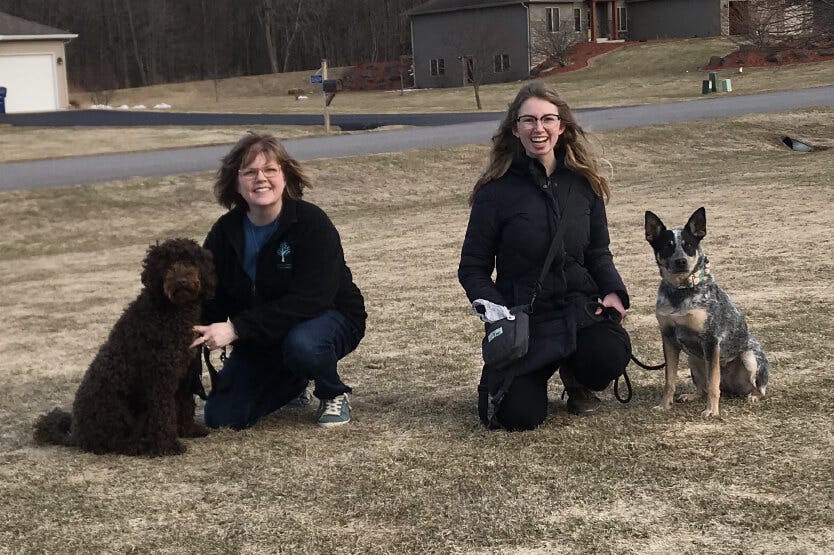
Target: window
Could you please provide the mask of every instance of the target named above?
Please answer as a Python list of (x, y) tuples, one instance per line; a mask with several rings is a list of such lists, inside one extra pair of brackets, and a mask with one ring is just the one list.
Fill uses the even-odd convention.
[(617, 7), (618, 27), (617, 31), (627, 31), (627, 12), (625, 6), (620, 6), (622, 7)]
[(510, 62), (509, 55), (505, 54), (497, 54), (494, 58), (494, 71), (497, 73), (511, 70), (510, 69)]
[(560, 22), (559, 8), (546, 8), (546, 30), (549, 32), (555, 32), (559, 30), (559, 20)]
[(581, 19), (581, 9), (579, 8), (574, 8), (574, 30), (578, 32), (582, 32)]
[(432, 76), (445, 75), (445, 59), (442, 58), (438, 59), (430, 59), (430, 72)]

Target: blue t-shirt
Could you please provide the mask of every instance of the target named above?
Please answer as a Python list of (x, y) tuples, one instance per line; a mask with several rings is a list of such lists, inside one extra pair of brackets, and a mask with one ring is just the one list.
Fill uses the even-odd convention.
[(278, 224), (278, 218), (271, 223), (263, 226), (256, 225), (250, 221), (248, 217), (244, 217), (244, 257), (243, 264), (244, 270), (254, 283), (256, 276), (257, 256), (263, 246), (276, 229)]

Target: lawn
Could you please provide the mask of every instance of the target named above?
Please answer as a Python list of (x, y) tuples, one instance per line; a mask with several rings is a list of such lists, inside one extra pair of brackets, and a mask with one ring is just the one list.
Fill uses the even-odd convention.
[[(696, 207), (706, 206), (708, 231), (704, 244), (715, 276), (747, 314), (749, 325), (769, 354), (773, 366), (767, 400), (758, 404), (725, 399), (721, 419), (701, 419), (701, 404), (678, 405), (668, 414), (654, 410), (662, 385), (662, 373), (630, 368), (636, 396), (627, 406), (617, 403), (608, 389), (600, 413), (583, 419), (566, 413), (557, 383), (553, 383), (548, 421), (535, 432), (485, 431), (475, 415), (480, 329), (455, 278), (459, 252), (468, 214), (466, 197), (487, 159), (487, 146), (480, 145), (305, 163), (316, 186), (307, 196), (329, 213), (341, 232), (348, 262), (367, 300), (370, 327), (362, 344), (340, 365), (343, 378), (355, 388), (353, 423), (333, 431), (315, 427), (315, 410), (282, 410), (243, 433), (222, 430), (188, 443), (186, 455), (159, 459), (96, 456), (65, 448), (38, 448), (31, 443), (32, 420), (54, 406), (69, 406), (81, 376), (121, 310), (138, 293), (141, 261), (148, 244), (174, 235), (201, 239), (221, 209), (210, 201), (211, 173), (181, 175), (56, 189), (0, 193), (0, 311), (4, 316), (0, 368), (4, 383), (0, 411), (0, 553), (681, 553), (827, 553), (834, 540), (834, 377), (834, 325), (829, 317), (831, 295), (834, 148), (834, 107), (599, 133), (592, 140), (612, 164), (614, 195), (608, 207), (615, 259), (630, 290), (633, 306), (626, 323), (639, 358), (656, 363), (662, 356), (653, 310), (658, 274), (643, 232), (643, 211), (653, 210), (668, 224), (680, 225)], [(824, 149), (801, 155), (782, 146), (777, 133), (800, 137)]]

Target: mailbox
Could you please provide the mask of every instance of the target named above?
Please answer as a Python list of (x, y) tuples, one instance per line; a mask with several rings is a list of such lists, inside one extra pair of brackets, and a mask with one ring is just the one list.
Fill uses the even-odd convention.
[(337, 92), (342, 91), (342, 81), (337, 79), (335, 80), (324, 80), (322, 84), (323, 92), (328, 93), (333, 93)]

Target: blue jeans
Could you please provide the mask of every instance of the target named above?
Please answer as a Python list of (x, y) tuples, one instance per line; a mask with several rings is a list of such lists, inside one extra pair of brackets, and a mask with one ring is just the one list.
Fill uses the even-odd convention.
[(343, 383), (337, 372), (337, 362), (354, 350), (361, 339), (344, 316), (335, 310), (329, 310), (319, 316), (300, 323), (291, 328), (278, 350), (233, 349), (219, 374), (221, 383), (229, 388), (223, 392), (212, 392), (205, 406), (205, 424), (211, 428), (228, 427), (239, 430), (253, 425), (256, 421), (281, 407), (299, 395), (306, 387), (309, 380), (315, 380), (314, 395), (320, 399), (331, 399), (341, 394), (352, 392), (351, 388)]

